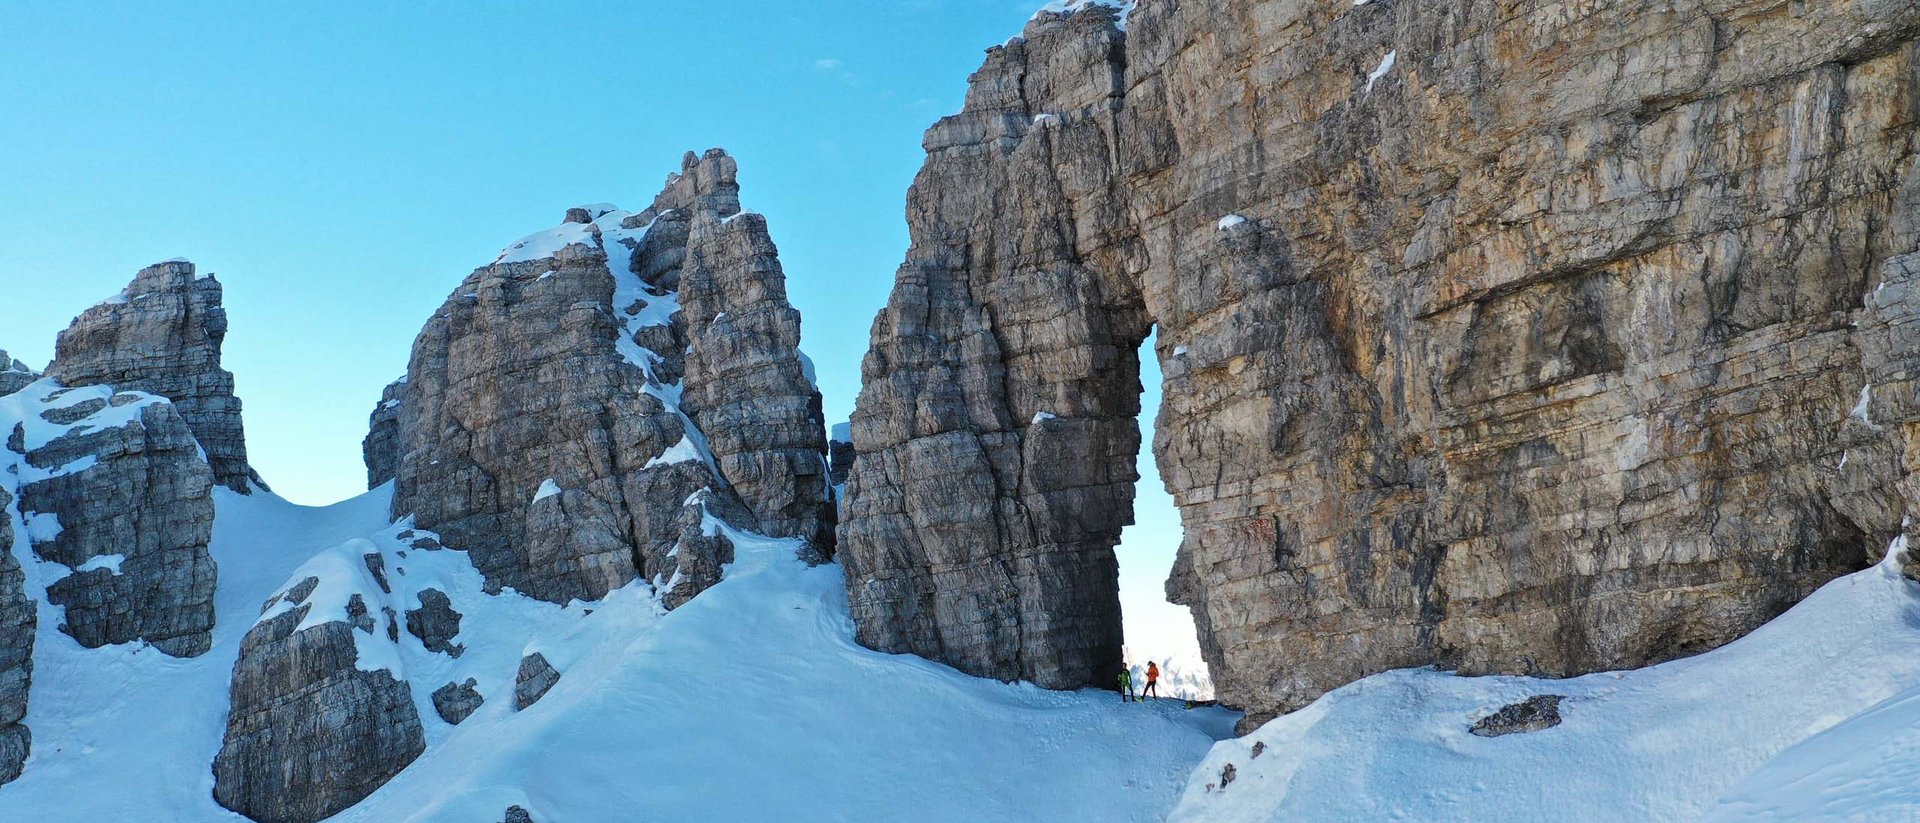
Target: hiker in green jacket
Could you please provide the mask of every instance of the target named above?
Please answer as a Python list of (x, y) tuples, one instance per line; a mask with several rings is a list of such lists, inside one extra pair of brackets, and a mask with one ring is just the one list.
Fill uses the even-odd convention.
[(1119, 674), (1118, 678), (1120, 690), (1123, 696), (1123, 702), (1132, 702), (1134, 699), (1130, 671), (1123, 668)]

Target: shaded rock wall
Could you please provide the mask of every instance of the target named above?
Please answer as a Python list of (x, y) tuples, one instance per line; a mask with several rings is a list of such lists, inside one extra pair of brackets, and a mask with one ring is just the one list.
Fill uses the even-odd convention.
[(380, 402), (369, 416), (369, 433), (363, 440), (363, 457), (368, 473), (368, 488), (372, 489), (394, 479), (402, 446), (400, 431), (400, 411), (406, 380), (402, 378), (384, 388)]
[[(467, 279), (417, 337), (406, 381), (388, 389), (367, 444), (370, 480), (380, 480), (390, 459), (396, 481), (394, 511), (470, 553), (492, 588), (509, 587), (545, 600), (595, 599), (642, 576), (678, 603), (718, 577), (705, 573), (726, 537), (703, 534), (701, 490), (730, 499), (740, 527), (825, 543), (833, 523), (824, 470), (824, 435), (818, 392), (807, 382), (798, 349), (798, 317), (786, 303), (783, 276), (759, 216), (740, 214), (733, 159), (715, 149), (704, 156), (689, 154), (651, 207), (635, 214), (600, 205), (570, 210), (561, 226), (523, 239)], [(398, 446), (386, 446), (389, 407)]]
[(7, 448), (23, 457), (17, 503), (36, 557), (64, 566), (70, 572), (47, 585), (48, 602), (66, 608), (61, 630), (88, 648), (144, 640), (170, 656), (193, 657), (210, 649), (217, 568), (208, 551), (214, 514), (211, 493), (214, 478), (190, 429), (173, 404), (155, 395), (96, 387), (65, 389), (43, 380), (15, 394), (15, 409), (23, 418), (8, 437)]
[(177, 259), (142, 269), (121, 294), (85, 311), (58, 337), (55, 359), (46, 374), (66, 386), (112, 385), (123, 391), (142, 391), (170, 399), (204, 449), (218, 483), (246, 495), (249, 481), (264, 486), (248, 465), (240, 401), (234, 394), (233, 375), (221, 368), (221, 346), (228, 328), (220, 284), (212, 275), (198, 276), (192, 263)]
[(40, 374), (29, 367), (23, 362), (8, 355), (5, 350), (0, 350), (0, 396), (10, 394), (39, 379)]
[(974, 672), (1062, 686), (1106, 682), (1119, 654), (1110, 547), (1129, 516), (1136, 346), (1154, 326), (1165, 383), (1154, 452), (1186, 527), (1168, 594), (1192, 608), (1221, 699), (1263, 718), (1372, 671), (1418, 665), (1555, 675), (1650, 663), (1726, 643), (1877, 552), (1900, 526), (1891, 443), (1837, 466), (1860, 435), (1848, 421), (1867, 377), (1852, 321), (1891, 257), (1920, 247), (1915, 137), (1920, 9), (1898, 1), (1653, 7), (1628, 1), (1332, 4), (1141, 1), (1122, 32), (1099, 4), (1041, 14), (974, 74), (964, 111), (935, 125), (907, 208), (914, 244), (874, 332), (853, 432), (860, 456), (849, 482), (840, 540), (862, 643), (930, 655)]

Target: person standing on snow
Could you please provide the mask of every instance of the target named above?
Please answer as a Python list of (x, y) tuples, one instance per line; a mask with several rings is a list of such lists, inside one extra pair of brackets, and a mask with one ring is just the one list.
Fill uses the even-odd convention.
[(1134, 702), (1134, 697), (1130, 671), (1123, 667), (1119, 674), (1118, 678), (1119, 688), (1123, 696), (1123, 702)]
[(1158, 697), (1156, 685), (1160, 672), (1155, 662), (1150, 661), (1146, 671), (1146, 683), (1140, 694), (1140, 699), (1145, 700), (1149, 694)]

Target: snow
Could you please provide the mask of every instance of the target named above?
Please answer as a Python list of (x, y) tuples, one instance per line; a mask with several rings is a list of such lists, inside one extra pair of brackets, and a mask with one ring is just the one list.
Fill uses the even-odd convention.
[[(405, 675), (397, 645), (385, 636), (383, 606), (390, 606), (387, 595), (378, 585), (364, 559), (366, 555), (379, 553), (379, 548), (366, 538), (354, 538), (316, 554), (292, 573), (280, 589), (270, 607), (261, 612), (255, 623), (263, 623), (295, 609), (306, 609), (294, 631), (304, 631), (329, 623), (352, 623), (347, 610), (352, 599), (358, 595), (374, 622), (370, 627), (352, 627), (357, 654), (356, 668), (365, 671), (387, 670), (397, 678)], [(288, 592), (310, 578), (317, 578), (319, 583), (305, 599), (296, 603)]]
[(1057, 416), (1052, 413), (1045, 411), (1038, 411), (1032, 418), (1030, 425), (1039, 425), (1044, 421), (1057, 419)]
[(1057, 122), (1059, 119), (1058, 115), (1051, 113), (1043, 113), (1033, 117), (1031, 123), (1035, 126), (1041, 126), (1050, 123)]
[(1086, 7), (1097, 5), (1110, 7), (1119, 11), (1118, 28), (1122, 31), (1126, 30), (1129, 18), (1136, 5), (1135, 0), (1068, 0), (1051, 0), (1038, 11), (1035, 16), (1042, 12), (1049, 12), (1059, 14), (1079, 10)]
[(544, 499), (561, 494), (562, 490), (552, 478), (547, 478), (541, 483), (531, 501), (536, 503)]
[(126, 559), (124, 554), (105, 554), (91, 558), (75, 569), (75, 572), (84, 572), (101, 569), (109, 570), (115, 575), (121, 574), (122, 565)]
[[(1910, 692), (1920, 680), (1920, 587), (1900, 576), (1892, 560), (1830, 583), (1775, 621), (1717, 651), (1644, 669), (1556, 680), (1498, 676), (1464, 677), (1428, 669), (1386, 672), (1337, 689), (1297, 712), (1277, 718), (1245, 738), (1223, 742), (1199, 765), (1169, 823), (1368, 820), (1552, 820), (1556, 821), (1695, 820), (1712, 809), (1720, 820), (1803, 820), (1814, 810), (1833, 818), (1871, 801), (1904, 811), (1916, 803), (1912, 777), (1920, 772), (1919, 726), (1890, 722), (1919, 717)], [(1507, 704), (1540, 694), (1564, 694), (1561, 726), (1531, 733), (1484, 739), (1466, 733), (1471, 723)], [(1208, 790), (1230, 762), (1237, 778), (1227, 789)], [(1904, 819), (1897, 813), (1845, 819)], [(1255, 742), (1266, 745), (1262, 758), (1250, 757)]]
[[(355, 630), (363, 667), (404, 673), (421, 715), (429, 748), (418, 761), (334, 823), (494, 821), (508, 804), (523, 805), (539, 820), (844, 820), (857, 809), (860, 819), (929, 821), (1090, 820), (1141, 823), (1162, 820), (1183, 786), (1188, 768), (1228, 731), (1235, 714), (1168, 701), (1123, 706), (1111, 691), (1058, 692), (973, 678), (919, 658), (873, 652), (855, 644), (839, 566), (809, 567), (795, 556), (798, 544), (707, 524), (735, 541), (736, 555), (721, 584), (665, 615), (647, 584), (638, 581), (595, 603), (548, 604), (508, 592), (490, 596), (464, 552), (416, 550), (398, 536), (411, 523), (387, 523), (391, 484), (336, 506), (306, 509), (262, 492), (247, 498), (217, 487), (213, 553), (219, 568), (214, 649), (199, 658), (173, 659), (138, 644), (87, 651), (57, 630), (60, 609), (42, 603), (30, 722), (36, 742), (25, 775), (0, 793), (0, 819), (240, 821), (213, 803), (210, 763), (222, 740), (229, 679), (242, 635), (254, 625), (263, 601), (311, 574), (322, 578), (303, 623), (342, 618), (345, 599), (360, 593), (377, 623), (373, 634)], [(407, 632), (388, 642), (381, 608), (415, 609), (424, 588), (445, 591), (461, 614), (460, 658), (428, 652)], [(516, 713), (510, 696), (519, 658), (532, 650), (544, 654), (563, 675), (539, 703)], [(472, 676), (487, 702), (459, 727), (444, 724), (430, 707), (431, 690)], [(381, 554), (393, 594), (381, 592), (361, 557)], [(41, 592), (40, 564), (28, 564), (29, 583)]]
[(1176, 357), (1186, 356), (1189, 352), (1188, 347), (1184, 345), (1179, 345), (1174, 348), (1172, 354)]
[(594, 225), (589, 223), (565, 223), (559, 226), (530, 235), (505, 248), (494, 261), (494, 265), (528, 262), (552, 258), (569, 245), (580, 245), (595, 246), (596, 242), (593, 232)]
[[(34, 451), (70, 434), (81, 434), (139, 424), (143, 408), (168, 402), (162, 397), (140, 392), (118, 392), (131, 400), (117, 407), (110, 402), (117, 392), (103, 385), (68, 390), (50, 378), (42, 378), (0, 399), (0, 432), (18, 432), (23, 436), (19, 445), (24, 453)], [(9, 452), (0, 455), (17, 463), (10, 468), (19, 486), (86, 470), (96, 464), (97, 457), (88, 455), (58, 467), (42, 468), (27, 463), (24, 458)], [(69, 408), (93, 400), (107, 401), (105, 406), (91, 414), (65, 424), (53, 422), (42, 417), (48, 412)]]
[(682, 439), (665, 450), (659, 455), (649, 460), (642, 469), (648, 469), (663, 465), (702, 460), (703, 456), (698, 446), (690, 437), (683, 435)]
[(1226, 230), (1247, 222), (1246, 218), (1237, 214), (1229, 214), (1219, 219), (1217, 226), (1217, 230)]
[(1368, 74), (1366, 91), (1370, 93), (1375, 84), (1392, 70), (1397, 60), (1397, 50), (1388, 52), (1383, 58), (1378, 66)]
[(391, 409), (399, 407), (402, 402), (398, 399), (391, 399), (383, 402), (381, 407), (384, 409)]
[(1857, 402), (1849, 412), (1850, 417), (1869, 425), (1873, 425), (1870, 415), (1871, 393), (1872, 386), (1869, 382), (1861, 390)]

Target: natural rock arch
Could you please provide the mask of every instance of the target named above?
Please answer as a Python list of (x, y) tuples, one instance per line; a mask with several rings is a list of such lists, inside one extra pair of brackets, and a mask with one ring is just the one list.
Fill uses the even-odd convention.
[[(1848, 423), (1846, 411), (1877, 367), (1853, 324), (1890, 258), (1920, 248), (1920, 179), (1909, 112), (1920, 12), (1859, 2), (1769, 14), (1603, 2), (1570, 19), (1549, 3), (1254, 4), (1141, 0), (1125, 24), (1097, 2), (1037, 14), (1022, 37), (989, 50), (962, 112), (933, 126), (907, 211), (914, 245), (874, 329), (852, 433), (860, 456), (847, 487), (840, 541), (859, 640), (877, 649), (921, 653), (973, 673), (1058, 687), (1109, 683), (1120, 646), (1110, 550), (1131, 513), (1137, 364), (1130, 349), (1155, 325), (1166, 388), (1153, 448), (1185, 529), (1168, 594), (1191, 608), (1220, 698), (1258, 721), (1374, 671), (1424, 665), (1557, 676), (1655, 662), (1728, 642), (1869, 557), (1900, 528), (1902, 467), (1892, 429)], [(1913, 415), (1903, 397), (1875, 392), (1866, 415), (1878, 426)], [(1722, 60), (1733, 47), (1768, 51), (1769, 61)]]

